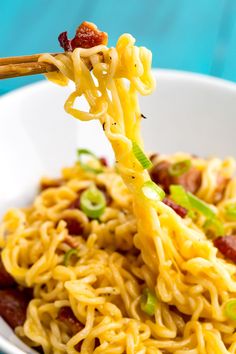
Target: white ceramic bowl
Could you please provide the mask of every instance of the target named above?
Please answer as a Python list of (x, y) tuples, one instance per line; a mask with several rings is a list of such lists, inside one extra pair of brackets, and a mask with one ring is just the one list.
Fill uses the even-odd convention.
[[(31, 201), (35, 193), (39, 179), (43, 175), (53, 176), (59, 173), (61, 167), (72, 164), (76, 159), (76, 147), (85, 147), (89, 148), (99, 155), (107, 155), (112, 159), (111, 149), (104, 136), (102, 129), (98, 127), (98, 122), (81, 123), (66, 114), (63, 109), (63, 104), (71, 88), (61, 88), (45, 81), (22, 88), (0, 98), (0, 216), (9, 207), (25, 205)], [(142, 113), (149, 119), (143, 120), (143, 130), (146, 150), (150, 150), (169, 153), (177, 151), (185, 151), (201, 155), (236, 156), (235, 132), (236, 128), (236, 85), (222, 80), (196, 74), (165, 70), (154, 70), (157, 81), (157, 89), (152, 96), (141, 98)], [(0, 350), (10, 354), (19, 354), (23, 352), (33, 353), (33, 351), (20, 342), (6, 324), (0, 318)]]

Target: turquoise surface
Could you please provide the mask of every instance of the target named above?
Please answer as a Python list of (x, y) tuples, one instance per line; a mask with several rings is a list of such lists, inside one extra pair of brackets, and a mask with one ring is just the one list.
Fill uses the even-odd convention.
[[(0, 0), (0, 57), (45, 52), (52, 52), (60, 50), (57, 40), (58, 34), (67, 29), (72, 37), (77, 25), (84, 20), (93, 21), (102, 29), (109, 33), (110, 44), (114, 45), (119, 35), (124, 32), (130, 32), (138, 39), (138, 45), (145, 45), (153, 51), (153, 63), (155, 67), (185, 70), (208, 74), (236, 81), (236, 0), (118, 0), (66, 0)], [(34, 81), (41, 80), (42, 76), (37, 76), (6, 80), (0, 81), (0, 94)]]

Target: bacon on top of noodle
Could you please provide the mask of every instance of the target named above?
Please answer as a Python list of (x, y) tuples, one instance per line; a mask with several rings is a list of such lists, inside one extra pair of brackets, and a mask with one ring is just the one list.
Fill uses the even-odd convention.
[(61, 321), (70, 329), (72, 333), (76, 334), (77, 333), (83, 329), (83, 324), (79, 322), (79, 321), (74, 314), (71, 308), (67, 306), (63, 307), (61, 307), (58, 313), (58, 315), (57, 319), (60, 321)]
[(165, 192), (169, 194), (169, 188), (171, 184), (177, 184), (181, 185), (188, 191), (192, 193), (196, 193), (199, 188), (201, 184), (201, 180), (202, 176), (200, 170), (193, 166), (186, 172), (179, 176), (170, 176), (169, 169), (171, 164), (168, 160), (163, 160), (154, 165), (150, 171), (150, 175), (152, 180), (157, 184), (161, 185)]
[(214, 246), (223, 254), (225, 258), (229, 259), (234, 262), (236, 262), (236, 235), (226, 235), (228, 236), (219, 237), (214, 240)]
[(91, 48), (98, 45), (106, 45), (108, 41), (108, 37), (107, 33), (100, 31), (97, 27), (97, 26), (92, 23), (84, 21), (81, 25), (77, 28), (76, 33), (73, 39), (68, 39), (68, 37), (67, 32), (63, 32), (59, 35), (58, 39), (61, 47), (66, 51), (72, 51), (76, 48)]

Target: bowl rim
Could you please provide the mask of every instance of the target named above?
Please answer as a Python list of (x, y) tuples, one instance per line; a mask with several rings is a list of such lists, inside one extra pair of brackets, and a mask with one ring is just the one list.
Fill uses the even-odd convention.
[(25, 354), (25, 352), (21, 350), (21, 349), (11, 342), (1, 335), (0, 336), (0, 349), (6, 353), (23, 354)]

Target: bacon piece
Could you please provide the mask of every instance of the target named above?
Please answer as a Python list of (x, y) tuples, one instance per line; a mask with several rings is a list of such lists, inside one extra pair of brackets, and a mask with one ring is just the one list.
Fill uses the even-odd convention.
[(61, 186), (66, 182), (62, 179), (56, 179), (48, 180), (50, 179), (46, 180), (47, 179), (43, 180), (42, 181), (40, 186), (40, 190), (42, 191), (49, 188), (56, 188)]
[(109, 165), (107, 159), (104, 157), (100, 157), (99, 162), (100, 160), (100, 162), (103, 166), (108, 167)]
[(58, 40), (60, 44), (60, 45), (64, 50), (65, 51), (73, 51), (71, 43), (71, 40), (68, 39), (68, 35), (66, 30), (65, 32), (63, 32), (58, 36)]
[(78, 196), (75, 200), (74, 199), (68, 207), (68, 209), (80, 209), (80, 197), (81, 193), (80, 192)]
[(159, 184), (162, 186), (166, 193), (169, 193), (169, 188), (171, 184), (177, 184), (182, 185), (185, 189), (186, 190), (192, 193), (194, 193), (199, 189), (201, 182), (201, 172), (194, 167), (192, 167), (185, 173), (180, 176), (176, 177), (177, 176), (171, 176), (169, 173), (169, 169), (171, 165), (171, 163), (167, 161), (162, 161), (155, 165), (154, 165), (150, 172), (150, 175), (152, 179), (155, 183)]
[(187, 172), (182, 175), (178, 177), (174, 177), (173, 180), (172, 184), (178, 184), (182, 185), (185, 189), (186, 190), (194, 194), (200, 188), (201, 182), (201, 176), (202, 176), (200, 171), (194, 167), (191, 167)]
[(109, 206), (112, 202), (112, 198), (110, 194), (109, 194), (105, 185), (98, 185), (97, 188), (102, 192), (103, 192), (104, 195), (106, 200), (106, 205)]
[(214, 240), (214, 245), (225, 257), (233, 261), (234, 262), (236, 262), (236, 235), (229, 235), (227, 236), (219, 237)]
[(14, 279), (6, 270), (4, 266), (1, 257), (1, 253), (0, 256), (0, 288), (7, 288), (12, 287), (16, 285), (16, 283)]
[(18, 289), (8, 289), (4, 290), (0, 290), (0, 315), (9, 325), (13, 329), (18, 326), (22, 326), (24, 324), (26, 317), (26, 312), (29, 300), (28, 294), (25, 292)]
[(83, 343), (83, 340), (81, 341), (74, 346), (74, 349), (78, 352), (80, 353), (81, 352), (81, 348)]
[(158, 153), (154, 153), (150, 155), (149, 158), (151, 160), (152, 164), (159, 155)]
[(58, 39), (61, 46), (65, 51), (72, 51), (76, 48), (91, 48), (95, 46), (103, 44), (106, 45), (108, 40), (108, 38), (107, 33), (99, 31), (97, 27), (92, 23), (84, 21), (77, 29), (76, 32), (75, 37), (71, 40), (68, 39), (67, 32), (63, 32), (59, 35)]
[(71, 331), (74, 334), (78, 333), (80, 331), (84, 328), (83, 324), (76, 318), (72, 310), (69, 306), (64, 306), (66, 307), (61, 307), (58, 313), (57, 319), (65, 324)]
[(164, 203), (168, 206), (172, 208), (177, 214), (183, 218), (187, 215), (188, 212), (187, 209), (177, 204), (170, 199), (171, 198), (166, 197), (163, 199), (163, 203)]
[(159, 184), (162, 186), (166, 193), (169, 193), (169, 189), (171, 182), (171, 177), (168, 172), (168, 170), (171, 165), (171, 163), (167, 161), (162, 161), (157, 164), (153, 166), (150, 172), (151, 179), (157, 184)]
[(214, 193), (213, 199), (213, 203), (215, 204), (219, 203), (222, 199), (228, 183), (230, 180), (230, 178), (227, 178), (221, 175), (218, 175), (217, 180), (217, 187)]
[(66, 217), (62, 219), (67, 223), (66, 229), (67, 228), (70, 235), (83, 235), (84, 229), (84, 227), (82, 223), (76, 219), (72, 217)]
[(99, 45), (103, 44), (106, 45), (108, 40), (108, 38), (107, 33), (99, 31), (97, 27), (92, 23), (84, 21), (77, 29), (76, 32), (76, 36), (71, 40), (72, 48), (80, 47), (83, 48), (90, 48)]

